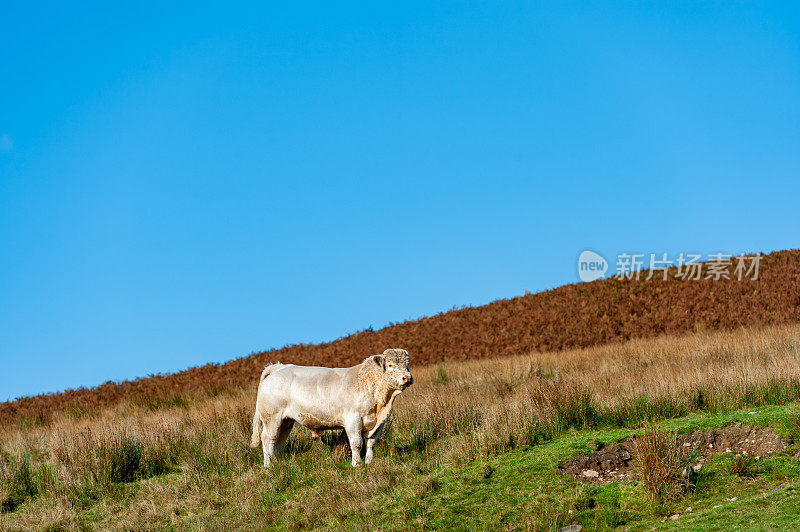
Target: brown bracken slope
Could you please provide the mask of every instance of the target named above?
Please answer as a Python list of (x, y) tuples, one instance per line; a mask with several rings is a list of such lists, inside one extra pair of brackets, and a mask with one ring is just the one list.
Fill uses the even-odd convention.
[(324, 344), (300, 344), (251, 355), (222, 364), (210, 364), (169, 375), (161, 375), (46, 395), (24, 398), (0, 404), (0, 424), (25, 418), (46, 419), (51, 413), (62, 410), (91, 408), (127, 401), (140, 402), (164, 399), (189, 392), (222, 390), (255, 383), (265, 363), (275, 361), (312, 365), (343, 366), (352, 365), (389, 347), (402, 347), (411, 351), (414, 364), (429, 364), (445, 360), (494, 357), (530, 352), (589, 346), (638, 337), (652, 337), (666, 333), (677, 334), (703, 329), (725, 329), (800, 321), (800, 250), (788, 250), (762, 256), (758, 280), (686, 280), (676, 278), (672, 269), (668, 278), (638, 281), (609, 279), (564, 286), (544, 292), (498, 301), (482, 306), (454, 310), (433, 316), (388, 326), (378, 331), (367, 330)]

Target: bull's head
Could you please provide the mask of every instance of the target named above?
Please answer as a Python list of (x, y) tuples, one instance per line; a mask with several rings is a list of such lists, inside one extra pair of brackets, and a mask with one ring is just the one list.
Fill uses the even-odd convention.
[(383, 370), (387, 385), (391, 388), (399, 390), (403, 390), (413, 384), (413, 377), (409, 370), (409, 364), (410, 360), (409, 353), (403, 349), (386, 349), (382, 355), (377, 355), (373, 357), (374, 362)]

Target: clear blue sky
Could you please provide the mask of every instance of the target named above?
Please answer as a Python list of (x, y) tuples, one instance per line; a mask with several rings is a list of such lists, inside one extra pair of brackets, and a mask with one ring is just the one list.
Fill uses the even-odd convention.
[(404, 3), (396, 6), (278, 3), (207, 7), (194, 3), (81, 4), (19, 2), (2, 6), (0, 26), (0, 400), (185, 368), (290, 343), (327, 341), (357, 330), (577, 282), (575, 259), (587, 247), (610, 257), (619, 251), (664, 252), (768, 251), (800, 246), (800, 16), (792, 3), (605, 2), (587, 3)]

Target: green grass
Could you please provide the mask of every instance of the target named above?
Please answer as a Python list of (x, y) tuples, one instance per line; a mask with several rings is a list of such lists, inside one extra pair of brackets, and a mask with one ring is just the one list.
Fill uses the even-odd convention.
[[(591, 453), (589, 442), (595, 440), (608, 444), (630, 436), (630, 430), (571, 431), (545, 444), (509, 452), (487, 461), (493, 471), (488, 479), (483, 473), (486, 463), (479, 462), (461, 468), (443, 469), (432, 474), (427, 481), (433, 488), (398, 501), (400, 507), (415, 509), (405, 516), (409, 527), (431, 529), (557, 529), (573, 522), (582, 524), (588, 529), (609, 529), (619, 525), (629, 529), (674, 528), (703, 530), (726, 529), (733, 527), (782, 530), (797, 517), (800, 504), (800, 463), (792, 456), (796, 451), (792, 449), (762, 461), (754, 468), (752, 478), (743, 478), (730, 472), (735, 457), (725, 454), (715, 455), (702, 470), (696, 488), (686, 496), (664, 508), (655, 508), (640, 485), (634, 482), (615, 483), (605, 486), (583, 485), (555, 472), (559, 462), (580, 452)], [(786, 436), (793, 415), (797, 415), (798, 405), (763, 408), (751, 415), (752, 410), (713, 415), (693, 415), (663, 423), (663, 427), (683, 432), (720, 427), (736, 421), (775, 427)], [(677, 521), (661, 521), (673, 512), (682, 514)], [(694, 509), (689, 514), (685, 511), (688, 506)], [(725, 499), (738, 498), (733, 503)], [(773, 506), (766, 514), (763, 509)]]

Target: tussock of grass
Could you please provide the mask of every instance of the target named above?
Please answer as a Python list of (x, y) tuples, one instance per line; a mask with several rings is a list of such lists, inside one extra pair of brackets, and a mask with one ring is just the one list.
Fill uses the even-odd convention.
[(731, 474), (744, 478), (753, 478), (755, 475), (755, 467), (757, 463), (755, 456), (751, 455), (737, 455), (730, 463), (730, 470)]
[(639, 436), (635, 440), (636, 455), (635, 466), (642, 484), (658, 505), (680, 498), (690, 487), (688, 476), (683, 472), (687, 469), (688, 463), (687, 457), (677, 442), (675, 436), (661, 429), (656, 425), (648, 424)]
[(29, 454), (24, 454), (7, 462), (3, 468), (2, 485), (3, 489), (0, 493), (0, 508), (5, 512), (14, 511), (17, 507), (28, 499), (37, 496), (42, 490), (41, 483), (41, 479), (37, 479), (35, 474), (31, 465), (31, 460)]

